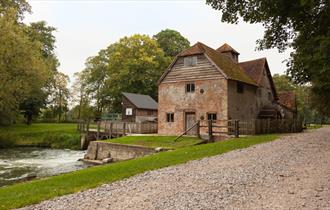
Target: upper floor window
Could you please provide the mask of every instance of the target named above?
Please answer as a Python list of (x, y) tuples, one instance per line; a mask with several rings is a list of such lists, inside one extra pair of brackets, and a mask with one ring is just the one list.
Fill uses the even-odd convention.
[(243, 93), (244, 91), (244, 84), (240, 82), (237, 82), (237, 93)]
[(184, 57), (184, 66), (187, 66), (185, 67), (190, 66), (196, 66), (197, 62), (197, 56), (190, 56), (188, 57)]
[(130, 116), (134, 113), (133, 112), (132, 108), (126, 108), (126, 116)]
[(167, 122), (174, 122), (174, 113), (168, 113), (166, 114)]
[(195, 84), (193, 83), (187, 83), (186, 86), (186, 92), (189, 93), (195, 92)]
[(209, 113), (207, 114), (208, 120), (217, 120), (217, 114), (215, 113)]

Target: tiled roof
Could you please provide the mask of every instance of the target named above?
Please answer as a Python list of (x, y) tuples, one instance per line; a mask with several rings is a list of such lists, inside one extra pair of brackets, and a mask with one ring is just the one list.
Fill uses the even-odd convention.
[(244, 71), (237, 63), (233, 62), (230, 58), (200, 42), (197, 42), (196, 44), (186, 50), (185, 50), (178, 55), (178, 57), (193, 55), (201, 54), (205, 53), (206, 56), (209, 57), (218, 68), (223, 71), (223, 72), (228, 79), (239, 81), (252, 85), (256, 85), (256, 84)]
[(142, 109), (146, 109), (157, 110), (157, 106), (158, 106), (157, 102), (148, 95), (146, 95), (130, 93), (123, 92), (122, 94), (132, 103), (138, 108)]
[(217, 51), (222, 53), (225, 52), (234, 52), (234, 53), (239, 55), (239, 53), (229, 45), (226, 43), (224, 44), (220, 47), (217, 49), (216, 48)]
[(263, 71), (265, 67), (268, 72), (267, 73), (269, 80), (275, 99), (277, 99), (277, 94), (273, 80), (268, 66), (267, 59), (265, 58), (259, 58), (261, 59), (249, 60), (251, 61), (240, 62), (239, 64), (242, 69), (244, 69), (245, 73), (256, 82), (257, 85), (260, 86), (262, 81)]
[(263, 70), (265, 65), (266, 59), (267, 58), (259, 58), (261, 59), (257, 59), (244, 62), (240, 62), (239, 65), (245, 70), (246, 74), (247, 74), (259, 85), (261, 81), (261, 78), (263, 74)]
[(284, 92), (279, 92), (278, 95), (279, 100), (278, 101), (279, 103), (292, 110), (296, 110), (296, 102), (295, 93), (292, 91), (282, 91)]

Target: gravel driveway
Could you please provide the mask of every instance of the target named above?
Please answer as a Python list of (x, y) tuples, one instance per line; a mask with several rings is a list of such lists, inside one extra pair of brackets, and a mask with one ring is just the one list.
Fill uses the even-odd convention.
[(29, 207), (24, 209), (110, 209), (246, 209), (330, 209), (330, 127), (323, 128), (299, 134), (293, 134), (285, 136), (278, 140), (268, 143), (257, 145), (246, 149), (234, 151), (221, 155), (190, 162), (176, 166), (148, 172), (127, 179), (75, 194), (64, 196)]

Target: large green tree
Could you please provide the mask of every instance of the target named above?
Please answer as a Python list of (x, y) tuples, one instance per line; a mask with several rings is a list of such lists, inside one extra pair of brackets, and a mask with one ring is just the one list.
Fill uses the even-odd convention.
[(57, 73), (57, 68), (59, 64), (58, 60), (55, 54), (55, 38), (53, 34), (56, 29), (53, 27), (49, 26), (43, 21), (39, 21), (41, 22), (32, 23), (28, 26), (24, 27), (26, 32), (31, 41), (39, 43), (39, 50), (42, 56), (44, 61), (47, 65), (48, 75), (47, 81), (44, 87), (37, 89), (33, 90), (28, 96), (28, 97), (21, 102), (19, 107), (22, 113), (26, 119), (26, 124), (31, 124), (33, 116), (38, 116), (41, 111), (47, 104), (47, 99), (53, 89), (52, 84), (54, 84), (55, 77)]
[(240, 0), (206, 0), (207, 4), (211, 5), (213, 8), (222, 12), (222, 21), (230, 23), (237, 23), (241, 19), (246, 22), (253, 23), (262, 23), (265, 28), (264, 37), (257, 41), (259, 50), (273, 48), (278, 48), (281, 52), (290, 47), (294, 50), (288, 63), (288, 72), (296, 83), (311, 83), (314, 98), (318, 101), (322, 103), (322, 107), (326, 107), (325, 110), (330, 110), (330, 101), (329, 97), (330, 87), (330, 0)]
[(23, 100), (27, 99), (30, 95), (44, 87), (49, 76), (48, 66), (40, 51), (41, 42), (32, 41), (26, 33), (26, 26), (17, 22), (17, 16), (16, 11), (12, 10), (0, 16), (0, 119), (1, 123), (9, 123), (14, 117), (18, 113), (19, 105)]
[(81, 80), (86, 92), (91, 98), (89, 101), (95, 106), (95, 114), (96, 118), (100, 117), (100, 114), (105, 111), (112, 112), (120, 112), (121, 108), (122, 92), (129, 92), (147, 94), (156, 99), (157, 97), (157, 82), (161, 75), (168, 66), (171, 60), (170, 57), (165, 56), (163, 49), (159, 47), (159, 45), (156, 40), (146, 35), (141, 35), (137, 34), (132, 36), (122, 38), (117, 42), (100, 51), (96, 56), (88, 58), (86, 63), (86, 67), (83, 71)]
[(157, 97), (157, 81), (170, 63), (170, 59), (166, 57), (163, 50), (161, 49), (156, 41), (148, 36), (136, 34), (130, 37), (125, 37), (121, 39), (115, 44), (111, 48), (109, 55), (109, 64), (108, 71), (109, 77), (106, 81), (106, 92), (112, 99), (111, 104), (115, 111), (121, 111), (121, 92), (129, 92), (146, 94), (156, 99)]
[(174, 57), (178, 54), (185, 49), (189, 48), (190, 44), (190, 43), (187, 38), (184, 37), (177, 31), (169, 29), (165, 29), (158, 33), (159, 34), (154, 35), (154, 37), (157, 41), (165, 53), (165, 55), (173, 58)]

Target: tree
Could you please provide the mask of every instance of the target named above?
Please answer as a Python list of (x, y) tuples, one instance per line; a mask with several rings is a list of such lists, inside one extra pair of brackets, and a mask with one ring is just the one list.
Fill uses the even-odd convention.
[(288, 62), (288, 73), (296, 83), (311, 83), (314, 97), (318, 98), (329, 111), (330, 107), (330, 101), (328, 97), (330, 90), (330, 4), (329, 0), (302, 1), (296, 0), (289, 1), (285, 0), (244, 0), (240, 1), (226, 0), (206, 0), (207, 4), (211, 5), (214, 9), (222, 11), (222, 21), (230, 23), (238, 23), (240, 16), (245, 21), (251, 23), (261, 23), (265, 26), (265, 31), (263, 39), (257, 41), (258, 49), (278, 48), (280, 52), (290, 47), (294, 50)]
[(178, 54), (185, 49), (189, 48), (190, 44), (190, 42), (178, 32), (174, 30), (169, 29), (165, 29), (158, 33), (159, 34), (154, 35), (154, 37), (157, 41), (165, 53), (165, 56), (174, 57)]
[[(0, 116), (2, 123), (10, 123), (10, 122), (18, 112), (20, 102), (28, 98), (30, 95), (44, 87), (49, 76), (47, 65), (47, 63), (43, 58), (39, 50), (40, 43), (31, 40), (25, 33), (25, 26), (16, 22), (16, 15), (14, 11), (9, 11), (0, 17)], [(3, 122), (4, 119), (7, 122)]]
[(53, 34), (55, 28), (48, 26), (43, 20), (39, 22), (33, 23), (29, 26), (25, 26), (25, 31), (32, 42), (39, 43), (38, 47), (46, 65), (47, 65), (48, 77), (44, 87), (34, 90), (21, 102), (19, 107), (22, 113), (26, 119), (26, 124), (31, 124), (33, 116), (38, 116), (41, 111), (40, 110), (46, 106), (48, 96), (51, 94), (51, 84), (54, 84), (55, 75), (56, 75), (59, 64), (58, 60), (55, 54), (55, 38)]
[(23, 19), (24, 15), (24, 13), (28, 12), (29, 13), (31, 12), (31, 8), (29, 4), (28, 4), (26, 0), (0, 0), (0, 17), (2, 17), (9, 14), (14, 15), (16, 21)]
[(68, 107), (69, 91), (68, 89), (69, 77), (63, 73), (59, 72), (55, 74), (55, 78), (54, 83), (52, 86), (53, 88), (49, 103), (55, 115), (57, 115), (57, 119), (58, 123), (60, 123), (62, 118), (62, 114), (68, 111)]
[(161, 75), (170, 63), (170, 59), (164, 55), (163, 51), (155, 40), (150, 38), (149, 36), (136, 34), (130, 37), (124, 37), (112, 46), (108, 55), (109, 56), (108, 77), (105, 83), (105, 92), (111, 99), (111, 105), (114, 111), (121, 111), (121, 104), (122, 92), (130, 92), (150, 95), (150, 96), (157, 99), (157, 82)]

